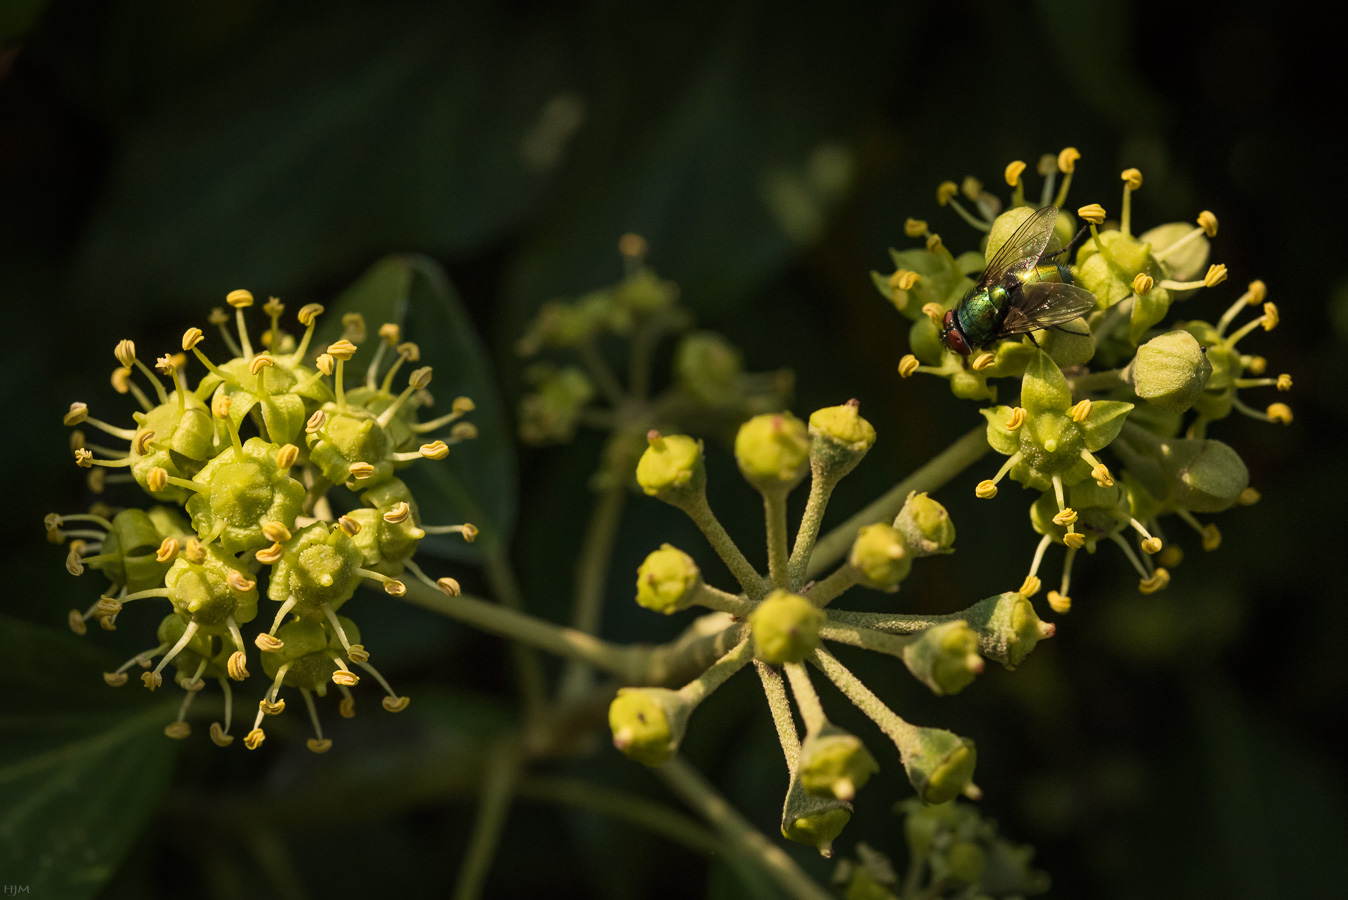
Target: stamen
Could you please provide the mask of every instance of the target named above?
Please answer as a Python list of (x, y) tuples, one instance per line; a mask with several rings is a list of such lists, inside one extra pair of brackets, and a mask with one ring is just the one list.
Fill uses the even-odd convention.
[(271, 565), (277, 562), (284, 557), (284, 547), (279, 543), (274, 543), (270, 546), (256, 551), (255, 556), (256, 560), (266, 565)]
[(1120, 232), (1125, 235), (1130, 235), (1131, 192), (1140, 188), (1143, 180), (1141, 171), (1133, 167), (1123, 171), (1121, 175), (1124, 185), (1120, 223)]
[(382, 702), (383, 707), (390, 712), (399, 712), (406, 708), (410, 702), (410, 698), (397, 695), (388, 683), (373, 666), (368, 663), (359, 663), (360, 667), (372, 675), (385, 691), (387, 695)]
[(928, 231), (928, 223), (924, 220), (920, 220), (909, 217), (905, 219), (904, 228), (904, 232), (907, 237), (914, 239), (924, 237)]
[(1073, 406), (1069, 411), (1070, 416), (1074, 422), (1079, 423), (1085, 422), (1089, 418), (1092, 407), (1092, 401), (1089, 399), (1083, 399)]
[(1013, 187), (1012, 206), (1021, 206), (1025, 204), (1024, 197), (1024, 183), (1020, 177), (1026, 167), (1026, 162), (1019, 160), (1009, 163), (1004, 172), (1004, 178), (1008, 186)]
[(1005, 426), (1008, 431), (1015, 432), (1019, 430), (1026, 422), (1028, 413), (1023, 407), (1014, 407), (1011, 411)]
[(1077, 161), (1082, 157), (1075, 147), (1067, 147), (1060, 152), (1057, 158), (1058, 169), (1064, 174), (1064, 178), (1056, 196), (1053, 205), (1063, 207), (1066, 201)]
[(952, 181), (941, 182), (936, 193), (938, 205), (944, 207), (959, 193), (959, 187)]
[(263, 635), (259, 635), (255, 642), (259, 648), (265, 651), (275, 651), (284, 646), (284, 642), (275, 637), (275, 633), (282, 623), (285, 617), (294, 607), (297, 603), (297, 598), (292, 594), (282, 604), (274, 619), (271, 627), (265, 636), (267, 640), (264, 642)]
[(322, 608), (330, 625), (352, 662), (360, 663), (368, 661), (369, 655), (360, 644), (351, 644), (336, 614), (326, 603)]
[(995, 363), (996, 359), (995, 355), (989, 351), (984, 351), (975, 359), (971, 366), (974, 371), (982, 371), (990, 367)]
[(253, 350), (250, 343), (244, 316), (244, 309), (252, 306), (254, 301), (253, 295), (247, 290), (239, 289), (229, 293), (226, 298), (226, 302), (236, 310), (236, 326), (238, 331), (241, 350), (240, 355), (246, 360), (251, 361), (253, 357)]
[(918, 371), (921, 364), (919, 360), (912, 354), (907, 354), (902, 357), (898, 367), (898, 373), (901, 378), (908, 378)]
[[(1092, 203), (1082, 207), (1077, 210), (1078, 217), (1095, 226), (1102, 225), (1106, 217), (1106, 212), (1100, 204), (1096, 203)], [(1100, 244), (1097, 239), (1097, 246)]]
[(1041, 589), (1042, 585), (1041, 581), (1036, 575), (1027, 575), (1017, 592), (1017, 593), (1027, 598), (1031, 597), (1037, 593)]
[(317, 737), (309, 739), (306, 743), (308, 749), (317, 754), (326, 753), (331, 747), (333, 742), (329, 739), (324, 739), (321, 726), (311, 692), (307, 689), (301, 689), (301, 694), (305, 702), (312, 723)]
[(333, 673), (331, 677), (332, 682), (339, 686), (353, 687), (359, 683), (359, 677), (349, 670), (340, 658), (334, 658), (334, 662), (338, 668)]
[(348, 515), (342, 515), (337, 522), (338, 526), (348, 537), (353, 537), (360, 532), (360, 524)]
[(190, 642), (194, 637), (199, 627), (195, 620), (188, 622), (181, 637), (164, 656), (151, 673), (145, 673), (142, 678), (148, 688), (152, 691), (162, 683), (162, 678), (160, 674), (166, 665), (174, 659)]
[(1151, 577), (1143, 579), (1139, 584), (1139, 591), (1145, 595), (1149, 595), (1165, 588), (1168, 584), (1170, 579), (1169, 573), (1164, 567), (1158, 567)]
[(1132, 286), (1133, 291), (1139, 296), (1144, 296), (1150, 292), (1153, 288), (1155, 283), (1153, 277), (1145, 273), (1140, 273), (1133, 279)]
[(255, 750), (261, 745), (265, 738), (263, 730), (259, 727), (255, 726), (244, 739), (244, 745), (250, 750)]
[(165, 537), (156, 553), (156, 561), (162, 563), (170, 562), (175, 559), (179, 551), (179, 544), (176, 538), (172, 537)]
[(342, 685), (338, 685), (338, 690), (342, 694), (343, 698), (339, 706), (339, 712), (342, 717), (349, 719), (354, 717), (355, 713), (355, 701), (353, 696), (348, 688)]

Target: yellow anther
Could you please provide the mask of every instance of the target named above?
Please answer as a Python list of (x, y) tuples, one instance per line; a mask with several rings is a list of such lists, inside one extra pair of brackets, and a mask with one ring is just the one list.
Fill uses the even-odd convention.
[(1056, 613), (1061, 614), (1066, 614), (1070, 612), (1072, 601), (1070, 596), (1061, 594), (1056, 591), (1050, 591), (1047, 595), (1047, 599), (1051, 609)]
[(409, 377), (409, 385), (416, 390), (421, 390), (427, 388), (432, 379), (433, 371), (432, 367), (427, 366), (414, 370)]
[(360, 524), (354, 519), (347, 515), (342, 515), (337, 522), (338, 526), (343, 532), (349, 536), (355, 536), (360, 530)]
[(130, 369), (133, 365), (136, 358), (136, 349), (133, 341), (124, 339), (118, 342), (114, 350), (114, 354), (119, 363), (125, 368)]
[(420, 361), (420, 354), (419, 345), (409, 341), (398, 345), (396, 349), (399, 355), (409, 362)]
[(275, 459), (277, 467), (283, 470), (288, 469), (294, 465), (298, 458), (299, 448), (293, 444), (287, 443), (280, 448), (277, 453)]
[(403, 582), (396, 580), (390, 580), (383, 583), (383, 588), (386, 594), (396, 597), (400, 597), (406, 594), (406, 586)]
[(925, 236), (928, 230), (928, 223), (924, 220), (920, 220), (909, 217), (905, 220), (904, 229), (905, 235), (910, 238), (917, 238)]
[(1249, 297), (1247, 301), (1250, 306), (1258, 305), (1265, 300), (1267, 293), (1267, 285), (1261, 280), (1254, 280), (1247, 286), (1247, 290)]
[(98, 619), (99, 626), (107, 631), (116, 631), (115, 617), (102, 617)]
[(1135, 168), (1128, 168), (1121, 173), (1121, 179), (1126, 183), (1130, 190), (1137, 190), (1142, 186), (1143, 180), (1143, 176), (1139, 169)]
[(1060, 171), (1066, 174), (1070, 174), (1074, 172), (1076, 163), (1081, 157), (1080, 151), (1073, 147), (1066, 147), (1058, 154), (1057, 161), (1057, 165)]
[(306, 422), (305, 427), (306, 433), (313, 434), (320, 430), (326, 424), (327, 418), (326, 414), (321, 410), (316, 410)]
[(992, 499), (997, 495), (998, 489), (995, 483), (990, 480), (983, 480), (976, 486), (975, 495), (980, 499)]
[(226, 303), (233, 308), (240, 309), (249, 307), (253, 305), (254, 299), (253, 295), (249, 291), (242, 289), (237, 289), (229, 293), (226, 298)]
[(407, 708), (410, 703), (410, 698), (405, 696), (394, 698), (396, 697), (387, 696), (382, 699), (382, 706), (388, 711), (394, 713), (400, 712)]
[(1042, 177), (1046, 177), (1055, 171), (1056, 165), (1056, 157), (1052, 154), (1042, 154), (1036, 164), (1036, 172)]
[(84, 548), (81, 541), (73, 541), (65, 561), (65, 566), (69, 574), (76, 577), (81, 576), (85, 570), (81, 557)]
[(480, 532), (478, 527), (470, 523), (465, 523), (461, 526), (463, 539), (469, 543), (473, 543)]
[(321, 754), (325, 753), (332, 747), (333, 743), (331, 739), (326, 739), (310, 738), (305, 742), (308, 749), (316, 754)]
[(1207, 237), (1212, 238), (1216, 236), (1218, 229), (1218, 222), (1217, 217), (1210, 211), (1204, 210), (1197, 216), (1197, 223), (1203, 230)]
[(101, 596), (96, 605), (97, 614), (101, 617), (115, 616), (122, 610), (123, 606), (122, 602), (118, 599), (114, 597)]
[(81, 447), (74, 450), (74, 458), (77, 465), (84, 468), (91, 468), (93, 464), (93, 456), (92, 452), (85, 448)]
[(68, 624), (71, 630), (76, 634), (82, 636), (87, 633), (87, 628), (83, 617), (79, 610), (73, 608), (68, 615)]
[(217, 326), (226, 325), (229, 321), (229, 314), (221, 307), (213, 307), (208, 315), (208, 323)]
[(155, 365), (156, 370), (165, 375), (171, 375), (175, 369), (174, 360), (171, 355), (166, 354), (157, 358)]
[(271, 716), (278, 715), (284, 711), (286, 704), (284, 698), (272, 703), (264, 697), (259, 703), (259, 709), (264, 715)]
[(648, 253), (648, 244), (645, 238), (638, 234), (629, 232), (621, 236), (618, 243), (618, 250), (621, 255), (633, 259), (641, 259)]
[(1248, 372), (1253, 375), (1263, 375), (1267, 367), (1267, 361), (1264, 357), (1258, 356), (1253, 356), (1243, 361)]
[(1205, 551), (1214, 551), (1220, 547), (1222, 540), (1222, 536), (1217, 526), (1213, 523), (1209, 523), (1203, 527), (1201, 534), (1202, 544)]
[(272, 356), (264, 354), (258, 354), (249, 365), (249, 373), (255, 375), (263, 368), (275, 365)]
[(162, 685), (162, 676), (156, 672), (144, 672), (141, 676), (142, 683), (148, 690), (153, 691)]
[(103, 676), (105, 683), (112, 687), (119, 687), (125, 685), (129, 679), (127, 674), (122, 672), (104, 672)]
[(394, 347), (399, 342), (401, 334), (401, 330), (400, 326), (394, 323), (384, 323), (378, 330), (378, 335), (385, 344), (390, 347)]
[(129, 381), (131, 373), (131, 369), (124, 367), (119, 367), (114, 369), (110, 377), (110, 382), (114, 390), (120, 394), (125, 394), (129, 392), (130, 385)]
[(459, 422), (452, 427), (450, 433), (450, 437), (456, 442), (475, 439), (478, 437), (478, 430), (477, 426), (469, 422)]
[(1141, 542), (1141, 546), (1144, 552), (1150, 555), (1154, 555), (1158, 553), (1163, 549), (1161, 540), (1155, 536), (1146, 538)]
[(971, 201), (977, 201), (983, 190), (983, 183), (973, 176), (967, 176), (962, 180), (960, 189), (962, 194)]
[(86, 404), (82, 402), (75, 402), (70, 405), (69, 410), (63, 418), (63, 424), (67, 426), (75, 426), (85, 421), (88, 416), (88, 409)]
[(971, 365), (972, 369), (976, 371), (982, 371), (992, 366), (996, 361), (995, 354), (985, 351), (977, 356)]
[(1022, 160), (1016, 160), (1007, 165), (1004, 171), (1004, 178), (1008, 186), (1014, 187), (1020, 180), (1021, 175), (1028, 165)]
[(352, 477), (357, 480), (367, 479), (376, 474), (376, 468), (371, 464), (362, 461), (350, 464), (349, 468), (349, 472)]
[(326, 353), (336, 359), (346, 361), (351, 359), (357, 349), (356, 345), (346, 338), (342, 338), (327, 347)]
[(402, 523), (410, 517), (411, 511), (409, 504), (405, 501), (400, 501), (388, 511), (383, 514), (382, 518), (387, 522), (394, 524)]
[(191, 327), (184, 332), (181, 343), (181, 346), (184, 351), (190, 351), (200, 343), (204, 338), (203, 331), (199, 328), (195, 327)]
[(1293, 383), (1291, 375), (1284, 372), (1277, 377), (1276, 386), (1278, 390), (1284, 392), (1289, 391), (1293, 388)]
[(284, 647), (284, 642), (270, 634), (264, 632), (257, 635), (254, 642), (259, 649), (264, 652), (274, 652)]
[(935, 302), (929, 302), (922, 307), (922, 313), (928, 317), (938, 328), (941, 327), (945, 311), (944, 307), (940, 304)]
[(145, 456), (149, 451), (151, 442), (155, 436), (154, 430), (144, 430), (136, 433), (133, 439), (132, 444), (134, 453), (139, 456)]
[(236, 650), (230, 657), (227, 663), (227, 673), (232, 680), (239, 681), (245, 680), (249, 675), (246, 665), (246, 656), (242, 650)]
[(1077, 521), (1079, 517), (1075, 510), (1069, 507), (1063, 509), (1054, 516), (1052, 520), (1054, 524), (1061, 526), (1068, 526), (1072, 525)]
[(1228, 274), (1227, 267), (1223, 264), (1212, 264), (1204, 275), (1203, 282), (1205, 287), (1212, 288), (1226, 280)]
[(231, 398), (226, 394), (220, 392), (213, 400), (211, 406), (212, 414), (217, 418), (223, 419), (228, 417), (230, 407), (232, 403)]
[(1270, 331), (1277, 327), (1280, 321), (1279, 312), (1275, 304), (1271, 302), (1265, 302), (1263, 305), (1264, 314), (1261, 320), (1261, 324), (1265, 331)]
[(939, 235), (934, 233), (930, 233), (926, 236), (925, 245), (927, 252), (936, 252), (942, 248), (942, 241)]
[(368, 662), (370, 655), (361, 644), (353, 644), (348, 648), (347, 655), (350, 660), (357, 663), (361, 663)]
[(321, 304), (313, 303), (309, 303), (301, 307), (297, 314), (297, 318), (302, 325), (308, 326), (313, 324), (317, 316), (321, 315), (325, 309)]
[(234, 737), (225, 733), (223, 726), (218, 722), (213, 722), (210, 727), (210, 737), (213, 743), (221, 747), (229, 746), (233, 742)]
[(1259, 502), (1262, 496), (1256, 488), (1248, 487), (1238, 495), (1238, 502), (1243, 506), (1251, 506)]
[(340, 668), (332, 673), (331, 680), (339, 686), (352, 687), (358, 684), (360, 679), (355, 673)]
[(327, 353), (320, 353), (315, 360), (315, 366), (323, 375), (332, 376), (335, 369), (335, 361), (334, 357)]
[(1041, 580), (1036, 575), (1028, 575), (1024, 580), (1017, 593), (1025, 597), (1031, 597), (1038, 593), (1042, 586)]
[(253, 590), (256, 585), (255, 581), (249, 579), (240, 571), (231, 569), (226, 577), (226, 581), (229, 586), (235, 590), (241, 592), (247, 592)]
[(1139, 296), (1144, 296), (1150, 292), (1154, 286), (1154, 280), (1152, 276), (1145, 273), (1138, 273), (1132, 281), (1132, 286), (1133, 292)]
[(1027, 412), (1024, 408), (1016, 407), (1011, 410), (1008, 420), (1005, 425), (1006, 430), (1014, 432), (1018, 431), (1025, 423), (1027, 419)]
[(1078, 532), (1069, 532), (1063, 536), (1064, 545), (1073, 549), (1081, 549), (1085, 543), (1085, 539), (1084, 535)]
[(945, 181), (938, 186), (937, 193), (937, 201), (939, 206), (944, 206), (959, 193), (959, 187), (952, 181)]
[(177, 721), (172, 723), (164, 728), (164, 733), (168, 738), (183, 740), (191, 734), (191, 728), (190, 724), (184, 721)]
[(465, 395), (455, 398), (451, 405), (451, 411), (457, 415), (462, 415), (472, 411), (476, 408), (474, 401)]
[(265, 739), (265, 735), (262, 728), (255, 728), (246, 735), (243, 742), (246, 748), (250, 750), (255, 750), (262, 744)]
[(156, 466), (150, 469), (146, 477), (146, 486), (151, 492), (156, 493), (164, 491), (168, 484), (168, 473), (165, 468)]
[(889, 286), (893, 289), (905, 291), (910, 290), (920, 281), (920, 274), (914, 271), (905, 269), (899, 269), (892, 274), (888, 280)]
[(1167, 586), (1170, 580), (1169, 572), (1164, 567), (1158, 567), (1152, 576), (1148, 578), (1140, 580), (1139, 585), (1139, 591), (1144, 594), (1149, 595), (1161, 590)]
[(1293, 420), (1293, 413), (1288, 405), (1281, 403), (1274, 403), (1267, 408), (1266, 413), (1271, 421), (1281, 424), (1290, 425)]
[(419, 449), (419, 453), (426, 459), (437, 460), (443, 459), (449, 454), (449, 447), (441, 440), (422, 445)]
[(263, 535), (270, 541), (278, 543), (282, 543), (291, 539), (292, 535), (291, 531), (283, 522), (277, 521), (269, 521), (263, 523), (261, 527)]
[(271, 565), (279, 561), (284, 555), (284, 547), (279, 543), (274, 543), (270, 546), (256, 551), (255, 557), (257, 561), (267, 565)]
[(355, 713), (355, 705), (353, 697), (344, 697), (339, 705), (339, 712), (342, 717), (349, 719), (354, 717)]
[(1084, 399), (1072, 406), (1069, 412), (1073, 421), (1079, 423), (1085, 422), (1089, 418), (1092, 408), (1092, 401), (1089, 399)]
[(263, 309), (266, 314), (272, 317), (279, 317), (284, 311), (284, 304), (275, 296), (269, 298), (268, 302), (264, 304)]
[(1182, 548), (1175, 544), (1168, 544), (1162, 551), (1158, 558), (1158, 560), (1162, 566), (1172, 569), (1180, 565), (1183, 559), (1183, 553)]
[(449, 577), (438, 578), (436, 583), (441, 591), (450, 596), (459, 596), (461, 593), (461, 587), (459, 583), (456, 579)]
[(199, 541), (194, 537), (188, 537), (184, 544), (183, 552), (185, 557), (193, 564), (200, 564), (204, 562), (206, 557), (205, 550)]
[(1091, 474), (1097, 485), (1103, 488), (1107, 488), (1114, 485), (1114, 481), (1110, 472), (1106, 465), (1102, 463), (1093, 468)]
[(902, 357), (898, 366), (898, 373), (901, 378), (908, 378), (912, 376), (920, 366), (920, 361), (912, 354), (907, 354)]
[(180, 547), (179, 543), (176, 538), (170, 536), (164, 538), (156, 553), (156, 561), (160, 563), (171, 562), (178, 554)]
[(1080, 207), (1077, 212), (1078, 217), (1088, 222), (1097, 226), (1103, 224), (1107, 213), (1099, 203), (1093, 203)]
[(342, 322), (344, 329), (344, 338), (356, 344), (364, 342), (367, 336), (367, 329), (366, 322), (362, 314), (358, 312), (350, 312), (343, 315)]

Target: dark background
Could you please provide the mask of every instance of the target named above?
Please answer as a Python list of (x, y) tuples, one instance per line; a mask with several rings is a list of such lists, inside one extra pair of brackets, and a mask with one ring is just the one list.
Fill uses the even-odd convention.
[[(1075, 145), (1082, 154), (1068, 207), (1096, 201), (1115, 212), (1124, 166), (1145, 172), (1132, 215), (1143, 228), (1213, 209), (1222, 224), (1212, 257), (1230, 266), (1231, 284), (1189, 302), (1178, 315), (1214, 320), (1250, 278), (1266, 280), (1284, 324), (1241, 345), (1296, 380), (1292, 395), (1245, 394), (1257, 406), (1286, 398), (1297, 414), (1290, 429), (1232, 417), (1210, 431), (1243, 454), (1264, 502), (1217, 517), (1226, 541), (1213, 555), (1182, 534), (1187, 557), (1167, 592), (1143, 598), (1123, 560), (1107, 551), (1078, 563), (1074, 610), (1018, 672), (991, 671), (955, 700), (930, 698), (887, 660), (858, 659), (857, 671), (913, 721), (953, 728), (979, 742), (983, 807), (1011, 838), (1033, 844), (1060, 897), (1328, 896), (1343, 882), (1335, 859), (1347, 840), (1340, 723), (1348, 680), (1339, 650), (1348, 622), (1337, 570), (1345, 486), (1337, 435), (1345, 411), (1341, 359), (1348, 332), (1348, 283), (1342, 275), (1342, 155), (1335, 138), (1342, 85), (1317, 18), (1291, 3), (690, 3), (322, 3), (28, 0), (0, 14), (0, 282), (6, 337), (0, 365), (5, 436), (4, 611), (11, 637), (39, 650), (0, 663), (0, 677), (51, 712), (67, 701), (54, 684), (87, 684), (92, 699), (67, 708), (134, 715), (144, 692), (109, 699), (90, 653), (133, 654), (145, 635), (61, 635), (66, 609), (91, 601), (95, 579), (71, 580), (38, 528), (43, 514), (87, 503), (59, 418), (72, 398), (125, 419), (107, 384), (115, 341), (168, 342), (239, 286), (298, 305), (331, 299), (384, 253), (412, 250), (443, 262), (491, 351), (508, 399), (519, 395), (513, 341), (540, 302), (614, 282), (618, 234), (644, 233), (656, 269), (679, 284), (700, 325), (726, 333), (757, 371), (790, 366), (797, 373), (796, 413), (858, 397), (881, 442), (834, 501), (849, 513), (981, 419), (937, 382), (896, 378), (907, 325), (870, 286), (908, 216), (927, 219), (958, 252), (977, 237), (933, 199), (937, 183), (974, 173), (999, 193), (1004, 164)], [(203, 884), (211, 897), (316, 897), (337, 891), (385, 896), (448, 893), (473, 820), (472, 750), (510, 721), (514, 695), (502, 643), (414, 610), (360, 599), (351, 607), (417, 716), (330, 721), (338, 747), (320, 760), (302, 750), (303, 721), (255, 754), (214, 748), (202, 734), (107, 776), (141, 800), (101, 814), (131, 849), (108, 863), (105, 897), (158, 896)], [(721, 865), (599, 816), (526, 800), (512, 810), (487, 896), (603, 897), (743, 896), (749, 890)], [(948, 611), (1018, 583), (1035, 545), (1019, 490), (978, 505), (971, 486), (996, 466), (988, 459), (940, 494), (959, 526), (959, 553), (919, 565), (899, 598), (873, 596), (850, 604)], [(533, 612), (562, 622), (599, 439), (590, 434), (570, 447), (519, 451), (520, 520), (512, 550)], [(774, 834), (785, 779), (774, 735), (752, 678), (739, 677), (697, 714), (687, 754), (765, 833)], [(691, 527), (652, 501), (634, 501), (616, 551), (604, 635), (615, 640), (661, 640), (680, 625), (637, 610), (627, 587), (642, 555), (665, 539), (706, 557)], [(901, 858), (903, 833), (888, 807), (909, 791), (878, 734), (869, 742), (885, 767), (838, 844), (843, 855), (859, 840)], [(674, 803), (654, 778), (600, 742), (590, 754), (548, 768)], [(758, 505), (720, 448), (711, 452), (713, 502), (734, 535), (758, 534)], [(840, 723), (872, 735), (836, 695), (824, 699)], [(11, 715), (8, 758), (37, 732)], [(822, 879), (832, 868), (795, 846), (790, 851)]]

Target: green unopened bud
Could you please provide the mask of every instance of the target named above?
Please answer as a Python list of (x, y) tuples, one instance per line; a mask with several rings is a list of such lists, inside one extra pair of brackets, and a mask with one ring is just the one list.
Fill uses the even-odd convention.
[(826, 614), (803, 597), (783, 590), (774, 590), (751, 613), (749, 619), (755, 644), (757, 658), (771, 665), (803, 661), (818, 645), (820, 628), (826, 620)]
[(810, 457), (817, 476), (835, 482), (851, 472), (875, 443), (876, 433), (872, 425), (859, 415), (859, 403), (854, 399), (845, 404), (818, 410), (810, 416), (808, 430), (811, 440)]
[(648, 555), (638, 570), (636, 601), (643, 607), (666, 614), (671, 614), (687, 607), (697, 594), (702, 582), (700, 570), (691, 557), (666, 542), (657, 550)]
[(676, 503), (701, 491), (705, 485), (702, 443), (684, 435), (664, 436), (653, 430), (647, 434), (648, 446), (637, 464), (636, 475), (638, 484), (646, 494), (671, 503)]
[(951, 845), (945, 856), (945, 867), (950, 878), (962, 882), (971, 884), (979, 882), (983, 877), (986, 861), (984, 851), (978, 844), (968, 841), (958, 841)]
[(651, 270), (643, 269), (617, 286), (615, 293), (618, 303), (636, 313), (649, 313), (668, 308), (677, 301), (679, 290), (674, 283), (660, 280)]
[(658, 688), (622, 688), (610, 705), (609, 720), (614, 746), (630, 758), (651, 767), (662, 765), (676, 752), (685, 730), (691, 709), (677, 691)]
[(1029, 600), (1019, 593), (1008, 592), (984, 599), (962, 613), (970, 626), (978, 633), (981, 651), (984, 657), (997, 661), (1009, 669), (1013, 669), (1025, 659), (1039, 641), (1052, 636), (1056, 630), (1054, 625), (1041, 621)]
[(1233, 506), (1249, 483), (1248, 469), (1239, 456), (1230, 446), (1215, 440), (1176, 439), (1168, 443), (1168, 452), (1162, 456), (1162, 466), (1174, 480), (1174, 499), (1178, 506), (1194, 512), (1218, 512)]
[(862, 583), (873, 588), (889, 592), (896, 591), (911, 569), (912, 561), (901, 533), (893, 526), (881, 523), (861, 528), (851, 550), (849, 562), (863, 573)]
[(798, 773), (801, 785), (810, 794), (851, 802), (857, 792), (879, 768), (878, 764), (860, 740), (850, 733), (831, 724), (826, 724), (819, 732), (808, 735), (802, 745)]
[(1186, 331), (1173, 331), (1148, 341), (1139, 348), (1134, 359), (1123, 374), (1139, 397), (1160, 408), (1175, 413), (1185, 412), (1197, 402), (1207, 384), (1213, 369), (1205, 351), (1192, 334)]
[(764, 491), (788, 490), (798, 484), (806, 472), (810, 454), (810, 442), (805, 424), (788, 412), (755, 416), (741, 426), (735, 440), (734, 452), (742, 474), (756, 487)]
[(537, 389), (521, 399), (519, 431), (522, 440), (537, 445), (568, 442), (574, 437), (583, 409), (593, 398), (595, 390), (589, 378), (579, 368), (569, 367), (558, 369), (544, 365), (530, 367), (525, 376)]
[(783, 836), (795, 842), (815, 847), (825, 858), (832, 857), (832, 845), (851, 817), (851, 806), (845, 802), (831, 798), (814, 797), (805, 791), (797, 778), (793, 778), (784, 805), (781, 829)]
[(894, 526), (903, 535), (904, 541), (912, 556), (919, 557), (953, 552), (956, 533), (952, 520), (944, 506), (924, 493), (912, 492), (894, 522)]
[(1096, 349), (1094, 334), (1083, 324), (1065, 325), (1061, 328), (1050, 328), (1038, 333), (1037, 339), (1041, 347), (1060, 369), (1064, 369), (1086, 364), (1094, 357)]
[(940, 624), (926, 629), (903, 649), (903, 659), (910, 672), (938, 695), (955, 694), (968, 685), (985, 667), (979, 653), (979, 635), (963, 621), (957, 620)]
[(701, 405), (716, 407), (733, 406), (740, 401), (742, 392), (738, 379), (743, 369), (743, 362), (741, 353), (722, 336), (711, 332), (696, 332), (685, 337), (680, 343), (675, 353), (674, 369), (679, 387)]
[(904, 755), (904, 765), (909, 779), (922, 802), (930, 804), (946, 803), (970, 788), (976, 760), (976, 752), (973, 742), (945, 730), (933, 728), (918, 728)]

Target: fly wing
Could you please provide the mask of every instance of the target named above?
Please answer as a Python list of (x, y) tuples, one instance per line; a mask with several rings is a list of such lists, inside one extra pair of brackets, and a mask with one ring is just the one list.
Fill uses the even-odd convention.
[(1038, 262), (1051, 236), (1059, 210), (1056, 206), (1047, 206), (1035, 212), (1021, 224), (987, 265), (977, 287), (987, 287), (1001, 281), (1006, 274), (1024, 263), (1034, 264)]
[(1095, 308), (1096, 298), (1094, 294), (1076, 285), (1050, 282), (1035, 282), (1022, 285), (1009, 301), (1004, 320), (998, 330), (998, 336), (1025, 333), (1063, 323), (1087, 314)]

